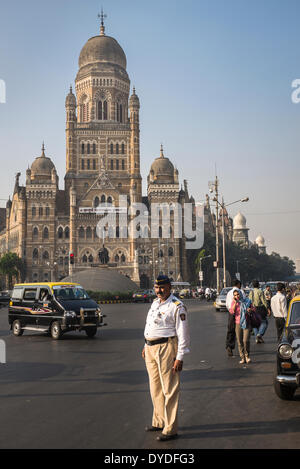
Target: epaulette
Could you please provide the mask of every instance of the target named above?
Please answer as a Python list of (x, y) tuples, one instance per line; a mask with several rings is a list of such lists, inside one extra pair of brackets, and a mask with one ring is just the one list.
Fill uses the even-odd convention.
[(175, 299), (172, 299), (172, 302), (176, 304), (177, 306), (182, 304), (182, 302), (177, 299), (173, 298)]

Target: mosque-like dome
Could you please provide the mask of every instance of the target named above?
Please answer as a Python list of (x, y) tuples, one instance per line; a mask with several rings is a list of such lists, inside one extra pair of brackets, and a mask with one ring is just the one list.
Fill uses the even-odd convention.
[(163, 152), (163, 148), (161, 146), (161, 152), (160, 157), (156, 158), (152, 164), (151, 167), (150, 172), (151, 178), (153, 182), (166, 183), (174, 183), (174, 167), (170, 160), (164, 156)]
[(55, 167), (51, 159), (45, 156), (45, 152), (44, 143), (42, 147), (42, 152), (41, 156), (37, 157), (34, 161), (31, 166), (31, 177), (34, 178), (38, 176), (39, 177), (44, 177), (51, 178), (51, 174), (53, 169), (55, 169)]
[(79, 69), (87, 65), (95, 64), (100, 63), (108, 63), (118, 65), (126, 70), (127, 61), (126, 60), (126, 56), (122, 48), (117, 41), (113, 38), (109, 36), (103, 34), (101, 35), (95, 36), (89, 39), (82, 49), (80, 53), (79, 60)]
[(265, 245), (265, 240), (263, 236), (261, 235), (257, 236), (257, 237), (255, 241), (255, 245), (256, 244), (260, 247), (266, 246)]
[(246, 219), (244, 215), (243, 216), (241, 212), (237, 212), (239, 213), (234, 217), (233, 222), (233, 229), (239, 229), (244, 230), (242, 229), (247, 229), (246, 226)]

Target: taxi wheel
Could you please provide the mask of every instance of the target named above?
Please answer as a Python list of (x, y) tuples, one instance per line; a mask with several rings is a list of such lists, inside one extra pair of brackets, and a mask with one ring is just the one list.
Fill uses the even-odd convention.
[(15, 320), (13, 323), (12, 329), (13, 333), (13, 335), (17, 336), (21, 336), (23, 333), (24, 332), (21, 326), (21, 324), (19, 320)]
[(56, 321), (51, 324), (51, 328), (50, 333), (51, 331), (51, 337), (56, 340), (59, 340), (62, 336), (62, 332), (60, 324), (58, 321)]
[(92, 327), (85, 329), (85, 331), (88, 337), (91, 338), (95, 336), (97, 332), (97, 327)]

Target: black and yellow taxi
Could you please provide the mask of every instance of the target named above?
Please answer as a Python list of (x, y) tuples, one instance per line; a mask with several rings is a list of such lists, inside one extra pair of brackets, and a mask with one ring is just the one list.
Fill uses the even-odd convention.
[(12, 331), (15, 336), (21, 336), (25, 330), (43, 332), (51, 334), (52, 338), (58, 340), (67, 332), (76, 330), (81, 331), (85, 331), (88, 337), (94, 337), (99, 327), (106, 325), (103, 321), (104, 316), (98, 304), (91, 298), (80, 284), (74, 283), (51, 282), (49, 283), (24, 283), (15, 285), (12, 292), (8, 310), (8, 320)]
[(293, 399), (295, 392), (300, 386), (300, 296), (295, 296), (291, 301), (289, 305), (288, 313), (282, 337), (277, 346), (277, 368), (274, 381), (274, 388), (278, 397), (284, 400), (289, 400)]

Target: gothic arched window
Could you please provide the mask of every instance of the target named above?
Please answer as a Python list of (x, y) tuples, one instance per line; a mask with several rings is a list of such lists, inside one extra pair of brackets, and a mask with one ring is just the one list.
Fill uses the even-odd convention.
[(108, 120), (108, 108), (107, 101), (104, 101), (103, 104), (103, 120)]
[(174, 255), (174, 251), (172, 247), (169, 247), (168, 251), (168, 255), (171, 257)]
[(43, 254), (43, 260), (47, 261), (48, 259), (49, 261), (49, 255), (48, 251), (44, 251)]
[(99, 198), (97, 195), (94, 200), (94, 206), (95, 208), (98, 207), (98, 206), (100, 202)]
[(112, 147), (114, 147), (112, 142), (110, 145), (110, 153), (113, 154), (114, 150), (114, 148)]
[(48, 239), (49, 237), (49, 231), (47, 227), (45, 227), (43, 231), (43, 239)]
[(93, 263), (93, 259), (94, 260), (92, 255), (90, 253), (88, 260), (89, 263)]
[(81, 238), (81, 239), (85, 237), (85, 232), (83, 227), (80, 227), (79, 230), (79, 238)]
[(33, 240), (36, 240), (38, 237), (39, 231), (38, 233), (38, 229), (39, 228), (35, 227), (33, 229)]
[(118, 253), (115, 257), (115, 262), (118, 263), (119, 263), (119, 259), (120, 261)]
[(32, 208), (32, 217), (35, 217), (36, 215), (36, 208), (34, 205)]
[(60, 227), (58, 229), (58, 238), (61, 239), (63, 238), (63, 229), (64, 228)]
[(96, 145), (97, 144), (93, 143), (93, 154), (96, 154)]
[(66, 227), (65, 230), (65, 238), (68, 239), (70, 238), (70, 231), (69, 227)]
[(126, 259), (124, 254), (122, 254), (121, 257), (121, 263), (125, 263)]
[(122, 143), (121, 148), (121, 153), (124, 154), (125, 154), (125, 147), (124, 143)]
[(46, 216), (50, 216), (50, 207), (48, 206), (46, 206)]
[(38, 260), (39, 255), (38, 254), (38, 250), (36, 247), (33, 251), (33, 252), (32, 256), (33, 260)]
[(87, 226), (86, 233), (86, 237), (87, 239), (91, 239), (92, 237), (92, 230), (90, 226), (88, 228)]
[(116, 147), (116, 154), (119, 154), (119, 145), (117, 142)]
[(88, 143), (87, 146), (87, 154), (90, 154), (90, 143)]
[(97, 116), (98, 120), (102, 120), (102, 101), (98, 101), (97, 110)]
[(87, 263), (87, 257), (85, 254), (82, 258), (82, 262), (85, 263)]
[(106, 202), (106, 198), (104, 194), (101, 196), (101, 203), (105, 203)]
[(112, 203), (112, 198), (110, 195), (107, 199), (107, 203), (113, 204)]

